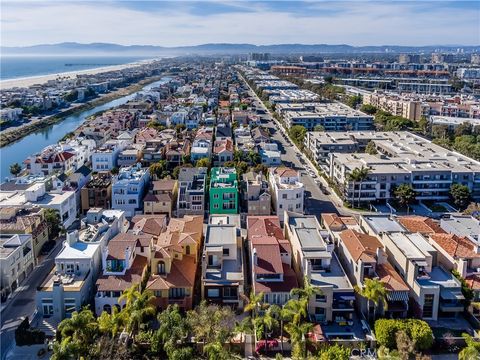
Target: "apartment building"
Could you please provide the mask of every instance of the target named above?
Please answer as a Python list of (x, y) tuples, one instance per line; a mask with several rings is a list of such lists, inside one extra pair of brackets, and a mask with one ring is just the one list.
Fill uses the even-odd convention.
[(125, 211), (126, 217), (131, 217), (142, 210), (143, 206), (143, 197), (148, 185), (150, 178), (148, 169), (136, 166), (125, 168), (121, 168), (119, 174), (113, 178), (112, 191), (112, 208)]
[(51, 175), (55, 173), (69, 173), (75, 170), (76, 161), (74, 152), (66, 151), (55, 145), (44, 148), (41, 153), (30, 156), (24, 161), (27, 170), (30, 175)]
[(161, 180), (153, 181), (151, 185), (151, 189), (148, 193), (143, 200), (144, 204), (144, 214), (167, 214), (171, 218), (175, 203), (178, 189), (178, 181), (169, 179), (163, 179)]
[(374, 92), (365, 94), (363, 97), (363, 104), (371, 105), (381, 110), (391, 113), (392, 115), (399, 116), (415, 121), (419, 121), (423, 114), (422, 107), (422, 101), (419, 99), (411, 99), (407, 97), (404, 97), (395, 93), (388, 93), (376, 91)]
[(354, 290), (334, 251), (334, 244), (327, 231), (320, 229), (320, 225), (314, 215), (306, 215), (290, 212), (285, 212), (285, 220), (284, 231), (286, 239), (290, 241), (293, 258), (293, 265), (299, 283), (302, 284), (305, 276), (311, 285), (319, 288), (321, 293), (314, 296), (309, 300), (308, 311), (309, 315), (320, 323), (334, 322), (338, 324), (354, 324), (354, 307), (355, 295)]
[(18, 288), (18, 287), (29, 274), (33, 271), (35, 264), (35, 258), (33, 250), (32, 236), (28, 234), (2, 234), (0, 236), (0, 265), (1, 285), (0, 292), (2, 301), (10, 294)]
[(312, 131), (317, 126), (322, 126), (325, 131), (345, 131), (349, 130), (360, 131), (370, 130), (374, 129), (373, 116), (367, 115), (357, 110), (352, 109), (345, 105), (338, 103), (315, 103), (312, 111), (283, 111), (283, 117), (287, 128), (297, 125), (304, 126), (308, 131)]
[(96, 207), (107, 209), (111, 208), (111, 199), (112, 195), (111, 191), (112, 187), (112, 176), (108, 173), (98, 173), (100, 174), (93, 175), (92, 179), (83, 187), (81, 189), (81, 209), (82, 213), (86, 213), (90, 208), (98, 208)]
[(284, 305), (290, 298), (290, 290), (298, 287), (297, 277), (292, 267), (292, 251), (289, 241), (285, 239), (279, 220), (277, 216), (247, 216), (247, 233), (250, 256), (252, 283), (253, 292), (257, 295), (261, 293), (264, 295), (263, 302), (271, 304)]
[(275, 92), (269, 96), (269, 102), (273, 104), (288, 103), (316, 102), (320, 100), (320, 96), (312, 91), (301, 89), (295, 90), (279, 90)]
[[(449, 190), (452, 184), (457, 183), (465, 185), (469, 188), (474, 198), (478, 198), (480, 194), (480, 162), (455, 152), (450, 151), (414, 134), (407, 132), (376, 133), (371, 139), (378, 152), (377, 156), (364, 153), (330, 153), (326, 165), (329, 169), (329, 177), (340, 186), (343, 192), (344, 198), (350, 202), (366, 202), (380, 200), (384, 201), (393, 197), (392, 191), (396, 185), (405, 183), (410, 184), (416, 192), (418, 200), (445, 200), (449, 198)], [(369, 169), (368, 177), (361, 182), (350, 181), (349, 174), (355, 169), (363, 167)], [(350, 135), (355, 139), (356, 133)]]
[(48, 225), (45, 218), (45, 213), (44, 209), (37, 207), (28, 207), (24, 208), (12, 207), (7, 207), (3, 208), (0, 208), (0, 234), (22, 234), (31, 235), (34, 255), (35, 259), (37, 259), (41, 252), (43, 246), (49, 239), (49, 234)]
[(209, 193), (210, 201), (210, 214), (234, 214), (238, 213), (239, 194), (236, 169), (235, 168), (215, 167), (211, 169), (210, 178), (211, 176)]
[(92, 154), (92, 170), (96, 172), (109, 171), (116, 167), (119, 154), (127, 145), (124, 141), (114, 140), (109, 140), (101, 146), (95, 149), (95, 150)]
[(262, 173), (256, 173), (251, 171), (243, 175), (243, 206), (248, 215), (271, 215), (271, 197), (268, 183), (265, 177)]
[(181, 168), (178, 178), (178, 183), (177, 210), (177, 216), (181, 217), (185, 215), (204, 215), (205, 210), (205, 196), (207, 172), (207, 168), (203, 167), (198, 168)]
[(212, 215), (206, 230), (205, 241), (203, 249), (201, 266), (202, 270), (201, 279), (201, 288), (202, 298), (212, 303), (230, 306), (235, 309), (243, 309), (244, 287), (245, 280), (244, 275), (244, 258), (239, 215)]
[(151, 268), (152, 274), (147, 282), (146, 289), (153, 291), (156, 298), (155, 303), (158, 309), (163, 310), (167, 308), (170, 304), (177, 304), (181, 310), (190, 310), (193, 306), (193, 298), (198, 264), (202, 242), (203, 234), (203, 216), (193, 216), (187, 215), (182, 218), (175, 218), (171, 219), (169, 224), (165, 231), (160, 233), (152, 249), (151, 264)]
[(125, 305), (124, 301), (119, 301), (119, 298), (125, 290), (135, 285), (139, 287), (142, 280), (144, 279), (151, 256), (151, 249), (153, 240), (153, 236), (148, 234), (139, 235), (130, 232), (119, 234), (110, 240), (107, 247), (102, 251), (102, 275), (96, 280), (95, 311), (98, 316), (104, 311), (111, 312), (114, 306), (119, 309)]
[(385, 249), (387, 255), (394, 268), (410, 288), (410, 297), (413, 301), (411, 311), (419, 318), (426, 320), (436, 320), (440, 318), (448, 318), (455, 317), (464, 311), (463, 296), (461, 290), (461, 284), (454, 276), (443, 267), (439, 265), (439, 254), (436, 248), (432, 246), (426, 238), (418, 232), (414, 233), (408, 231), (394, 219), (387, 216), (361, 216), (360, 224), (368, 234), (378, 237)]
[(292, 169), (285, 167), (269, 168), (269, 180), (272, 198), (273, 209), (282, 223), (284, 219), (284, 211), (290, 211), (303, 213), (304, 209), (304, 185), (300, 180), (300, 176), (298, 172)]

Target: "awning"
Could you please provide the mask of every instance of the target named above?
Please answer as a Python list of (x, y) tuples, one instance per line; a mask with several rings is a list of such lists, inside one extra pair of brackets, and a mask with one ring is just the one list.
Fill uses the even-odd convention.
[(465, 299), (463, 295), (460, 290), (454, 290), (442, 289), (440, 293), (441, 298), (445, 300), (463, 300)]
[(387, 293), (387, 300), (392, 301), (403, 301), (407, 302), (409, 299), (409, 297), (408, 292), (404, 291), (391, 291)]

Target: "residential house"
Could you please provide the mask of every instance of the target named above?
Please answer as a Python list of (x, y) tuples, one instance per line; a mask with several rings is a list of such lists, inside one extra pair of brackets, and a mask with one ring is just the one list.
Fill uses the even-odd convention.
[(210, 191), (209, 189), (210, 203), (210, 214), (234, 214), (238, 213), (238, 186), (236, 168), (221, 168), (215, 167), (211, 169)]
[(257, 295), (261, 293), (264, 295), (263, 300), (266, 303), (282, 306), (290, 299), (290, 291), (294, 288), (298, 287), (297, 277), (292, 267), (292, 252), (290, 244), (285, 238), (277, 216), (247, 216), (247, 229), (248, 243), (251, 259), (251, 266), (252, 286), (253, 292)]
[(304, 185), (300, 180), (300, 176), (297, 171), (286, 167), (269, 168), (269, 179), (271, 191), (273, 208), (282, 223), (284, 219), (284, 211), (291, 211), (299, 213), (303, 213), (304, 209)]
[(264, 175), (261, 173), (256, 173), (251, 171), (243, 175), (243, 206), (248, 215), (256, 215), (258, 216), (271, 214), (271, 196), (269, 192), (269, 187)]
[(330, 322), (354, 325), (354, 307), (355, 295), (354, 290), (334, 251), (334, 245), (327, 231), (321, 230), (317, 218), (313, 215), (306, 215), (290, 212), (285, 212), (284, 232), (286, 237), (290, 242), (292, 249), (293, 264), (299, 283), (303, 283), (305, 277), (313, 286), (321, 290), (320, 294), (313, 295), (308, 304), (308, 313), (316, 321), (323, 324)]
[(0, 236), (0, 266), (1, 284), (0, 291), (2, 302), (4, 301), (6, 297), (18, 288), (18, 287), (29, 274), (33, 271), (35, 264), (35, 258), (33, 250), (32, 236), (28, 234), (2, 234)]
[(100, 173), (95, 175), (81, 190), (81, 209), (82, 213), (86, 213), (90, 208), (98, 208), (109, 209), (111, 206), (112, 176), (108, 173)]
[(207, 168), (201, 167), (199, 168), (181, 168), (179, 173), (178, 180), (177, 212), (177, 216), (181, 217), (185, 215), (204, 215), (205, 211), (205, 196), (207, 172)]
[(121, 168), (119, 174), (113, 178), (112, 193), (112, 208), (125, 211), (126, 217), (132, 217), (138, 212), (142, 210), (144, 193), (148, 185), (150, 178), (148, 170), (139, 166), (134, 166), (126, 168)]
[(125, 290), (135, 285), (139, 287), (146, 274), (151, 255), (151, 250), (153, 243), (153, 236), (148, 234), (139, 235), (128, 231), (127, 233), (119, 234), (110, 241), (105, 249), (102, 253), (102, 275), (96, 280), (95, 312), (98, 316), (104, 311), (111, 312), (114, 306), (120, 309), (125, 306), (125, 301), (119, 301), (120, 297)]
[(232, 139), (226, 139), (224, 140), (216, 140), (214, 146), (214, 152), (213, 150), (214, 157), (213, 162), (214, 166), (221, 166), (228, 162), (233, 161), (233, 154), (234, 150), (233, 143)]
[(176, 202), (176, 198), (178, 189), (178, 180), (163, 179), (161, 180), (153, 181), (151, 185), (151, 191), (147, 194), (143, 200), (144, 202), (144, 214), (167, 214), (169, 218), (171, 218), (174, 206)]
[(235, 309), (243, 309), (244, 288), (245, 278), (244, 279), (243, 247), (240, 226), (240, 215), (213, 215), (207, 227), (201, 265), (202, 269), (201, 280), (201, 288), (202, 298), (210, 302), (222, 305), (228, 305)]
[(32, 239), (32, 247), (35, 259), (37, 259), (41, 252), (43, 246), (49, 239), (49, 234), (48, 225), (45, 218), (45, 210), (38, 207), (27, 207), (25, 208), (9, 207), (0, 208), (0, 233), (5, 235), (8, 234), (22, 234), (31, 235)]
[(261, 159), (262, 164), (266, 165), (267, 166), (278, 166), (282, 164), (281, 155), (281, 153), (278, 148), (278, 144), (276, 143), (264, 143), (260, 145), (259, 146), (259, 152)]
[(188, 310), (192, 309), (195, 283), (201, 245), (203, 234), (203, 216), (193, 216), (187, 215), (182, 218), (173, 218), (164, 232), (160, 233), (152, 249), (151, 264), (151, 268), (152, 274), (148, 280), (146, 288), (152, 291), (156, 297), (155, 303), (158, 309), (166, 309), (169, 304), (176, 304), (183, 310)]

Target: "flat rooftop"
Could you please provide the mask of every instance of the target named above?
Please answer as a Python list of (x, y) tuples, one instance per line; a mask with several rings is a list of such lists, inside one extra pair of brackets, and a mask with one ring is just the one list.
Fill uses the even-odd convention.
[(388, 215), (364, 215), (363, 218), (364, 220), (377, 235), (381, 232), (406, 232), (402, 225)]
[(321, 287), (326, 286), (333, 286), (334, 289), (353, 289), (353, 288), (344, 271), (335, 253), (332, 253), (332, 257), (330, 267), (330, 271), (326, 272), (311, 272), (311, 277), (310, 281), (312, 285)]
[(205, 238), (205, 246), (207, 247), (214, 246), (218, 246), (228, 244), (237, 244), (237, 226), (232, 224), (211, 224), (207, 226)]

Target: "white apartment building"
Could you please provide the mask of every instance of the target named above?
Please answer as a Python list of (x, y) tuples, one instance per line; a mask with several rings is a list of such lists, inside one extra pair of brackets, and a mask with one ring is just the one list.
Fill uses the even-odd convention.
[(96, 172), (109, 171), (113, 168), (117, 166), (117, 161), (119, 153), (124, 149), (126, 145), (123, 141), (113, 140), (109, 140), (100, 147), (95, 150), (92, 155), (92, 170)]
[(112, 209), (124, 210), (127, 217), (132, 217), (143, 208), (143, 197), (150, 179), (149, 171), (145, 168), (141, 168), (139, 163), (138, 166), (133, 166), (126, 168), (121, 168), (119, 174), (113, 178), (112, 189)]
[(282, 223), (284, 219), (284, 211), (291, 211), (299, 213), (303, 213), (304, 209), (304, 186), (300, 179), (300, 174), (295, 170), (285, 167), (269, 168), (269, 180), (270, 184), (273, 208)]
[[(372, 140), (379, 154), (374, 155), (350, 152), (350, 148), (347, 148), (348, 153), (330, 152), (326, 137), (317, 141), (309, 135), (309, 147), (318, 163), (322, 165), (324, 156), (328, 152), (328, 157), (322, 167), (328, 168), (328, 175), (342, 190), (345, 199), (351, 202), (366, 202), (378, 200), (388, 200), (393, 196), (392, 191), (395, 186), (404, 183), (410, 184), (416, 192), (418, 200), (441, 200), (448, 199), (451, 185), (457, 183), (468, 186), (474, 198), (478, 198), (480, 194), (480, 162), (437, 145), (423, 138), (408, 132), (396, 132), (358, 133), (345, 133), (352, 141), (347, 140), (346, 146), (360, 148)], [(361, 182), (349, 181), (349, 174), (356, 169), (369, 168), (368, 176)], [(340, 150), (333, 139), (331, 143), (334, 150)], [(318, 152), (318, 146), (323, 150)]]

